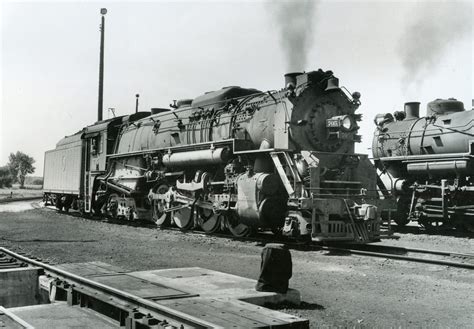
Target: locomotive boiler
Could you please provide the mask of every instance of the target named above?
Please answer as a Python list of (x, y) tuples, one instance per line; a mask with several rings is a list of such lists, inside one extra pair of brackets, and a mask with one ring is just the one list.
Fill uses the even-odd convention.
[(474, 149), (474, 110), (466, 111), (462, 102), (452, 99), (438, 99), (427, 104), (426, 116), (419, 116), (419, 103), (415, 102), (406, 103), (404, 111), (377, 115), (375, 119), (376, 128), (372, 147), (375, 164), (382, 171), (388, 173), (391, 178), (388, 188), (397, 196), (397, 223), (404, 226), (411, 220), (416, 220), (425, 227), (452, 226), (465, 229), (474, 230), (474, 167), (473, 163)]
[(285, 87), (278, 91), (263, 92), (258, 90), (233, 86), (210, 92), (192, 99), (182, 99), (166, 108), (153, 108), (150, 113), (140, 112), (130, 116), (99, 122), (78, 133), (83, 141), (82, 152), (83, 172), (81, 186), (74, 194), (45, 189), (46, 197), (53, 199), (61, 207), (75, 207), (87, 212), (122, 218), (152, 220), (159, 225), (175, 225), (182, 229), (200, 228), (208, 233), (226, 229), (236, 236), (245, 236), (256, 230), (271, 230), (276, 233), (296, 237), (308, 237), (316, 241), (338, 241), (367, 242), (383, 237), (381, 213), (383, 209), (389, 210), (394, 208), (390, 200), (379, 197), (376, 185), (376, 171), (366, 155), (354, 154), (354, 143), (360, 141), (357, 123), (362, 116), (355, 113), (360, 104), (360, 93), (348, 93), (331, 71), (318, 70), (306, 73), (293, 73), (285, 75)]

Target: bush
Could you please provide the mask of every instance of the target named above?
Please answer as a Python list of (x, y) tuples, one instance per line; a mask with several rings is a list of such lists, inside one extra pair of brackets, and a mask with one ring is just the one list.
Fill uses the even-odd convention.
[(34, 179), (31, 184), (32, 185), (43, 185), (43, 179), (39, 178), (35, 179)]
[(0, 188), (7, 187), (11, 187), (13, 182), (13, 178), (11, 175), (9, 168), (6, 166), (2, 167), (0, 167)]

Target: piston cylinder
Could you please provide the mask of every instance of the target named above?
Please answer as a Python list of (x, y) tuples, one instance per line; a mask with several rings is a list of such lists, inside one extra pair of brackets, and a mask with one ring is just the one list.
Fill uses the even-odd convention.
[(275, 174), (261, 173), (257, 173), (252, 176), (247, 173), (241, 175), (237, 178), (238, 196), (238, 200), (236, 205), (238, 214), (241, 221), (246, 225), (258, 227), (273, 227), (282, 226), (286, 213), (286, 202), (279, 197), (280, 193), (278, 193), (280, 185), (279, 177)]

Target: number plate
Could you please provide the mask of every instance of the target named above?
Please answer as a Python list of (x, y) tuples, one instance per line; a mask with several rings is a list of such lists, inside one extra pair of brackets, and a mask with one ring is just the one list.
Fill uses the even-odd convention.
[(335, 127), (339, 127), (340, 125), (339, 120), (327, 120), (326, 123), (326, 127), (331, 127), (329, 128)]

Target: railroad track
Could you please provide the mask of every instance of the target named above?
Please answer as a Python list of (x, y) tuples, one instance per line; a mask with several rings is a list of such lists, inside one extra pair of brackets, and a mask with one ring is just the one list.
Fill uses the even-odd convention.
[[(210, 236), (238, 241), (258, 243), (264, 245), (268, 243), (280, 243), (286, 245), (289, 249), (308, 251), (319, 251), (323, 250), (361, 256), (391, 259), (410, 262), (415, 262), (474, 270), (474, 253), (463, 253), (435, 250), (408, 248), (392, 246), (368, 244), (364, 245), (347, 245), (340, 244), (322, 245), (305, 241), (300, 242), (287, 239), (270, 234), (261, 233), (254, 236), (244, 237), (236, 237), (229, 234), (221, 233), (207, 234), (201, 231), (193, 230), (189, 230), (185, 233), (206, 236)], [(140, 226), (150, 228), (155, 228), (155, 224), (145, 223), (133, 222), (133, 226)], [(97, 218), (84, 217), (74, 213), (69, 213), (74, 217), (87, 218), (91, 220), (97, 220)], [(163, 230), (177, 231), (181, 232), (180, 228), (168, 227)], [(110, 223), (118, 223), (123, 224), (123, 221), (111, 220), (106, 221)], [(36, 205), (35, 208), (40, 208), (54, 210), (54, 207), (46, 208)]]
[[(287, 239), (278, 239), (267, 237), (263, 234), (259, 236), (240, 238), (233, 237), (226, 234), (214, 234), (213, 236), (235, 240), (246, 241), (250, 241), (263, 244), (270, 243), (280, 243), (284, 244), (291, 249), (311, 251), (311, 250), (318, 251), (324, 250), (334, 252), (363, 256), (384, 258), (423, 263), (468, 269), (474, 269), (474, 254), (470, 253), (463, 253), (435, 250), (422, 249), (380, 245), (374, 245), (370, 244), (364, 245), (345, 245), (341, 244), (325, 245), (321, 245), (313, 243), (291, 241)], [(194, 234), (208, 235), (202, 232), (190, 231)], [(180, 230), (175, 228), (168, 228), (171, 230)]]
[(64, 290), (74, 290), (75, 294), (81, 293), (91, 298), (95, 298), (105, 304), (109, 303), (121, 311), (127, 313), (131, 318), (141, 319), (146, 315), (157, 323), (156, 327), (163, 328), (205, 328), (214, 327), (214, 325), (204, 319), (193, 316), (164, 305), (153, 302), (153, 300), (146, 299), (87, 278), (74, 274), (51, 265), (25, 256), (0, 246), (0, 259), (5, 260), (5, 264), (9, 265), (7, 268), (31, 266), (41, 268), (45, 274), (53, 278), (58, 283), (58, 287)]
[(344, 251), (356, 255), (375, 257), (392, 259), (430, 264), (469, 269), (474, 269), (474, 254), (468, 253), (461, 253), (445, 251), (422, 249), (397, 247), (393, 246), (369, 245), (359, 245), (361, 246), (335, 247), (322, 247), (327, 250), (338, 251)]

